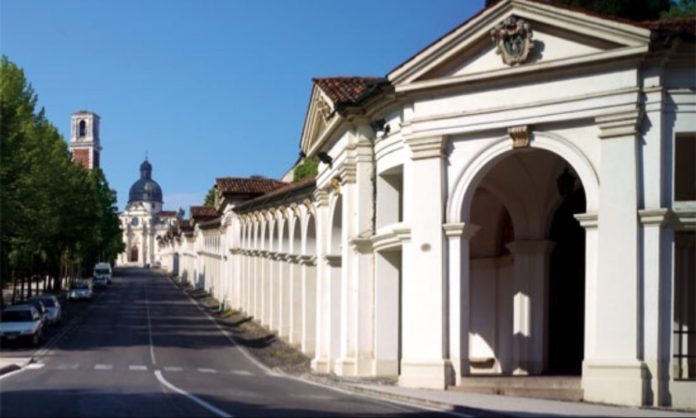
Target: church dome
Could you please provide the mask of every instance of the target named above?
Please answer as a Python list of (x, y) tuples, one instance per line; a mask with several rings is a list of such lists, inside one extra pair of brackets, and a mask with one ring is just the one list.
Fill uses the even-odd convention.
[(140, 179), (131, 186), (129, 193), (129, 199), (128, 203), (137, 202), (155, 202), (162, 203), (162, 192), (161, 188), (157, 182), (153, 180), (151, 176), (152, 172), (152, 165), (146, 160), (140, 165)]

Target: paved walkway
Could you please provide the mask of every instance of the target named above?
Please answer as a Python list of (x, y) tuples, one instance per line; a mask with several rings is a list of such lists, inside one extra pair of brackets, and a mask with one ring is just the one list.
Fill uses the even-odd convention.
[(415, 389), (392, 386), (354, 384), (346, 386), (352, 390), (376, 396), (448, 409), (456, 413), (460, 413), (465, 416), (496, 414), (511, 416), (595, 416), (644, 417), (694, 417), (693, 413), (684, 412), (665, 409), (643, 408), (634, 408), (575, 402), (567, 402), (482, 394), (467, 393), (438, 390)]

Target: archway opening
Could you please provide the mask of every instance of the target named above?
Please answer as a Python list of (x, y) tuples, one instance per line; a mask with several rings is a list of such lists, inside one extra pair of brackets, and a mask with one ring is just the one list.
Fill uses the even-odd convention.
[(549, 236), (554, 245), (550, 256), (548, 312), (548, 374), (580, 375), (584, 349), (585, 251), (585, 232), (573, 215), (584, 212), (586, 207), (585, 194), (583, 188), (579, 188), (565, 197), (553, 216)]
[(137, 245), (133, 245), (135, 246), (132, 246), (130, 251), (129, 260), (131, 262), (138, 262), (138, 255), (139, 253)]
[[(585, 232), (573, 215), (586, 211), (585, 193), (578, 176), (564, 159), (552, 152), (540, 149), (527, 149), (510, 152), (489, 163), (471, 185), (462, 208), (462, 222), (480, 227), (469, 241), (467, 270), (462, 274), (469, 274), (470, 317), (468, 335), (468, 369), (462, 372), (466, 375), (512, 375), (579, 374), (583, 355), (584, 330)], [(559, 180), (567, 167), (569, 176), (563, 185)]]

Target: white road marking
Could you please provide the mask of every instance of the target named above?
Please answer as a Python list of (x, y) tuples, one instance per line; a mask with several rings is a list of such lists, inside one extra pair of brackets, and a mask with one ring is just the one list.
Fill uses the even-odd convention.
[(97, 364), (94, 366), (94, 370), (111, 370), (113, 369), (113, 365), (109, 364)]
[(151, 359), (153, 366), (156, 365), (156, 361), (152, 333), (151, 318), (149, 305), (149, 301), (146, 284), (143, 281), (143, 286), (145, 294), (146, 300), (146, 306), (148, 325), (148, 330), (150, 350)]
[(175, 386), (170, 383), (164, 378), (159, 370), (155, 370), (155, 375), (159, 382), (167, 388), (188, 398), (199, 405), (221, 417), (226, 418), (234, 418), (234, 416), (227, 413), (219, 409), (205, 401)]
[(44, 367), (46, 365), (43, 363), (31, 363), (26, 366), (26, 368), (30, 370), (36, 369), (40, 369)]
[(202, 373), (213, 373), (211, 374), (217, 373), (217, 370), (212, 369), (208, 368), (198, 368), (197, 370)]
[(247, 376), (253, 376), (253, 373), (250, 372), (245, 370), (233, 370), (232, 373), (236, 375)]
[(180, 367), (164, 367), (164, 371), (167, 372), (180, 372), (184, 370)]
[(58, 370), (75, 370), (79, 368), (79, 364), (75, 364), (62, 364), (57, 367)]
[(143, 365), (130, 365), (129, 368), (129, 370), (134, 371), (146, 371), (148, 370), (147, 366)]

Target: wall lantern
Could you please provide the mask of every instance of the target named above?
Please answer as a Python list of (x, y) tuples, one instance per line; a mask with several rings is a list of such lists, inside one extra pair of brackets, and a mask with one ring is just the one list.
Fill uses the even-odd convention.
[(567, 166), (559, 176), (556, 181), (559, 194), (563, 197), (567, 197), (573, 192), (575, 184), (576, 179), (570, 171)]

